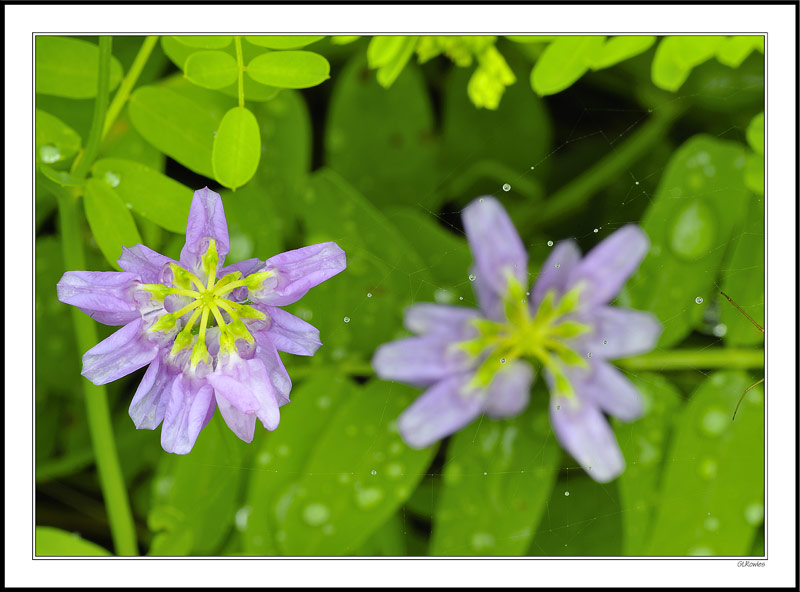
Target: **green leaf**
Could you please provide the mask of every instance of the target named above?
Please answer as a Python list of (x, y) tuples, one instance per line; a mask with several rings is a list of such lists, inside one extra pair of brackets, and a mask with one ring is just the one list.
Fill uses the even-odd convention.
[(278, 501), (276, 512), (278, 529), (276, 537), (286, 555), (350, 555), (394, 513), (409, 496), (427, 468), (436, 450), (436, 446), (414, 450), (405, 445), (397, 432), (395, 418), (417, 397), (418, 391), (406, 386), (376, 380), (351, 394), (330, 419), (327, 430), (319, 435), (299, 480), (285, 488)]
[(116, 262), (120, 258), (123, 246), (130, 247), (143, 242), (128, 206), (108, 183), (95, 178), (90, 178), (87, 182), (83, 200), (85, 213), (94, 237), (107, 261), (117, 270), (122, 270)]
[(231, 43), (234, 37), (227, 35), (205, 35), (201, 36), (183, 35), (181, 36), (171, 36), (171, 38), (185, 46), (192, 48), (205, 49), (220, 49), (228, 47)]
[(663, 347), (679, 342), (701, 320), (704, 309), (716, 294), (716, 272), (721, 266), (729, 240), (744, 221), (747, 205), (752, 198), (742, 181), (742, 169), (746, 163), (744, 150), (740, 143), (722, 141), (710, 136), (698, 135), (685, 142), (672, 156), (641, 223), (651, 242), (650, 252), (628, 283), (633, 308), (652, 311), (665, 326), (659, 344)]
[(36, 556), (108, 556), (112, 555), (108, 550), (82, 538), (77, 534), (67, 532), (57, 528), (41, 526), (36, 526), (35, 535)]
[(657, 47), (651, 68), (651, 77), (654, 84), (660, 88), (673, 92), (678, 90), (686, 80), (693, 69), (715, 55), (717, 48), (724, 38), (720, 36), (693, 36), (666, 36)]
[(332, 36), (330, 39), (331, 43), (335, 45), (346, 45), (358, 40), (361, 36), (354, 35), (356, 36)]
[(371, 39), (367, 49), (367, 58), (368, 66), (373, 69), (378, 69), (377, 76), (378, 83), (385, 88), (389, 88), (401, 73), (413, 53), (416, 46), (418, 37), (414, 36), (376, 36)]
[(75, 187), (80, 186), (84, 183), (66, 171), (59, 171), (50, 166), (43, 163), (38, 163), (37, 168), (46, 178), (60, 186), (65, 187)]
[(534, 66), (530, 79), (533, 90), (541, 96), (554, 94), (562, 91), (574, 84), (589, 68), (591, 61), (602, 46), (605, 40), (605, 36), (558, 36), (546, 48)]
[[(281, 427), (267, 437), (256, 456), (256, 467), (248, 486), (246, 503), (251, 509), (243, 539), (245, 553), (257, 555), (274, 555), (278, 553), (275, 538), (275, 512), (278, 493), (288, 485), (300, 479), (305, 465), (317, 441), (317, 436), (328, 428), (333, 414), (347, 397), (351, 397), (360, 387), (343, 377), (334, 369), (322, 369), (315, 372), (310, 379), (291, 391), (292, 402), (281, 409)], [(292, 426), (302, 425), (302, 429), (293, 429)], [(312, 439), (309, 434), (316, 435)]]
[(140, 163), (123, 159), (101, 159), (92, 166), (92, 176), (112, 186), (123, 202), (131, 204), (132, 209), (137, 213), (166, 229), (181, 234), (185, 232), (188, 215), (193, 193), (192, 189)]
[(212, 162), (215, 179), (227, 188), (235, 189), (247, 183), (255, 175), (261, 154), (261, 141), (258, 123), (253, 113), (244, 107), (234, 107), (227, 112), (220, 123), (213, 145)]
[(746, 130), (746, 137), (749, 145), (756, 153), (763, 156), (764, 154), (764, 140), (765, 136), (764, 125), (764, 112), (761, 112), (752, 119)]
[(220, 89), (237, 82), (239, 72), (236, 60), (230, 54), (220, 51), (201, 51), (191, 54), (187, 59), (184, 66), (185, 75), (188, 79), (202, 87), (212, 89)]
[(324, 57), (316, 53), (305, 51), (281, 51), (261, 54), (250, 61), (246, 68), (247, 74), (254, 80), (263, 84), (281, 88), (290, 88), (297, 89), (313, 87), (329, 79), (330, 65)]
[[(176, 455), (163, 453), (153, 483), (153, 503), (148, 518), (148, 525), (155, 533), (149, 555), (215, 555), (225, 537), (232, 529), (244, 479), (248, 471), (243, 461), (248, 447), (259, 445), (242, 442), (227, 426), (219, 413), (215, 413), (209, 424), (200, 434), (190, 454)], [(265, 434), (260, 422), (256, 427), (255, 443)]]
[(547, 397), (543, 385), (524, 413), (513, 419), (493, 420), (482, 417), (455, 434), (449, 444), (443, 472), (443, 483), (433, 522), (431, 555), (524, 555), (543, 513), (558, 471), (560, 449), (552, 434), (547, 409)]
[(653, 517), (658, 506), (658, 486), (667, 458), (667, 448), (675, 417), (681, 405), (681, 396), (679, 391), (660, 374), (646, 373), (628, 377), (640, 392), (644, 403), (644, 416), (631, 424), (613, 419), (615, 434), (627, 466), (618, 480), (620, 502), (623, 509), (622, 518), (624, 537), (623, 551), (625, 555), (640, 555), (645, 547), (649, 535)]
[[(761, 197), (751, 196), (743, 228), (739, 234), (733, 238), (732, 253), (722, 272), (722, 290), (757, 323), (763, 327), (765, 318), (764, 253), (765, 248), (764, 201)], [(761, 345), (764, 340), (764, 334), (720, 294), (719, 298), (720, 321), (725, 327), (723, 338), (726, 345), (735, 346)]]
[(607, 68), (643, 53), (655, 43), (656, 36), (629, 36), (625, 35), (608, 38), (605, 42), (590, 59), (590, 67), (595, 70)]
[(744, 178), (745, 185), (754, 193), (761, 196), (764, 196), (764, 177), (765, 171), (764, 156), (752, 153), (747, 155), (745, 167)]
[(547, 36), (527, 35), (522, 36), (504, 36), (508, 39), (516, 43), (524, 44), (541, 43), (546, 43), (551, 41), (557, 38), (557, 36)]
[(333, 171), (324, 169), (313, 174), (300, 210), (305, 231), (305, 245), (333, 240), (347, 253), (347, 270), (311, 290), (293, 309), (294, 313), (317, 327), (326, 346), (316, 354), (340, 363), (351, 358), (358, 360), (371, 357), (377, 346), (394, 338), (400, 327), (403, 308), (417, 300), (432, 300), (436, 289), (425, 266), (406, 239), (386, 218), (380, 211)]
[(324, 36), (316, 36), (302, 35), (298, 36), (284, 35), (278, 36), (245, 36), (246, 41), (254, 45), (271, 49), (280, 50), (298, 49), (316, 42), (324, 38)]
[(141, 135), (154, 146), (184, 166), (197, 173), (209, 178), (214, 176), (212, 166), (212, 150), (216, 131), (221, 119), (215, 117), (199, 104), (171, 90), (150, 86), (144, 86), (136, 90), (132, 95), (129, 102), (129, 113), (133, 124)]
[(491, 44), (477, 55), (478, 66), (471, 76), (467, 88), (467, 92), (470, 99), (476, 107), (496, 110), (507, 87), (516, 82), (516, 78), (501, 53)]
[[(99, 49), (97, 45), (80, 39), (53, 36), (37, 35), (36, 42), (35, 90), (39, 93), (74, 99), (89, 98), (96, 96), (98, 84)], [(113, 90), (122, 79), (122, 69), (118, 60), (112, 56), (109, 73), (109, 90)]]
[(668, 456), (672, 461), (666, 465), (653, 532), (647, 555), (745, 555), (748, 551), (756, 529), (763, 522), (764, 504), (764, 429), (763, 390), (758, 386), (749, 392), (733, 422), (731, 416), (738, 398), (753, 381), (752, 377), (740, 372), (719, 372), (704, 381), (692, 395), (679, 420)]
[(371, 202), (378, 204), (392, 202), (435, 209), (440, 197), (437, 193), (437, 164), (438, 148), (434, 134), (434, 120), (430, 97), (419, 68), (412, 64), (405, 68), (389, 93), (372, 77), (363, 75), (366, 66), (364, 56), (358, 53), (345, 66), (337, 78), (331, 99), (325, 136), (325, 162), (356, 186)]
[(732, 68), (738, 68), (753, 50), (757, 50), (763, 53), (764, 49), (764, 36), (731, 36), (723, 39), (717, 47), (715, 56), (719, 62)]
[(75, 131), (56, 117), (44, 111), (37, 109), (36, 114), (35, 134), (36, 142), (36, 159), (40, 162), (51, 164), (67, 160), (72, 156), (77, 153), (81, 146), (81, 138)]

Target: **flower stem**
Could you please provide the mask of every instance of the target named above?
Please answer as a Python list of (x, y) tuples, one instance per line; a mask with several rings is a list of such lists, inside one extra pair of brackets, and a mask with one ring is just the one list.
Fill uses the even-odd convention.
[(711, 349), (706, 349), (683, 349), (656, 351), (633, 357), (616, 360), (615, 363), (625, 370), (653, 370), (662, 371), (692, 369), (741, 369), (764, 368), (764, 349), (715, 348)]
[(159, 36), (149, 36), (146, 37), (127, 74), (121, 83), (110, 105), (106, 114), (101, 139), (107, 134), (126, 102), (148, 59), (158, 40)]
[(238, 101), (239, 107), (244, 107), (244, 91), (243, 86), (244, 70), (243, 55), (240, 36), (235, 36), (234, 39), (236, 52), (238, 71)]
[[(83, 387), (91, 439), (115, 549), (117, 555), (137, 555), (138, 551), (135, 527), (126, 488), (118, 459), (105, 386), (95, 386), (87, 380), (83, 380)], [(69, 270), (85, 269), (85, 257), (79, 229), (78, 198), (62, 190), (58, 195), (60, 227), (65, 266)], [(79, 351), (86, 351), (97, 343), (98, 337), (94, 320), (71, 306), (74, 327)]]

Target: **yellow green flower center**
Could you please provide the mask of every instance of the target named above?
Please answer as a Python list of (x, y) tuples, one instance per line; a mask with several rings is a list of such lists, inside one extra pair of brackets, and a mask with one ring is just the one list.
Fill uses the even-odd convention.
[(168, 332), (176, 327), (180, 318), (187, 314), (192, 313), (176, 336), (171, 354), (175, 355), (182, 350), (191, 348), (190, 364), (193, 369), (201, 361), (210, 365), (211, 359), (206, 346), (206, 332), (208, 327), (216, 325), (220, 331), (220, 354), (235, 352), (236, 339), (243, 339), (251, 344), (255, 340), (241, 319), (265, 319), (266, 315), (248, 304), (234, 301), (227, 297), (238, 288), (256, 289), (273, 273), (269, 271), (253, 274), (243, 279), (240, 271), (230, 273), (217, 280), (216, 276), (219, 259), (215, 241), (211, 239), (206, 253), (201, 256), (201, 267), (208, 280), (205, 284), (194, 274), (173, 263), (169, 264), (173, 274), (172, 286), (157, 284), (142, 284), (142, 288), (150, 292), (153, 297), (161, 301), (169, 295), (185, 296), (194, 300), (175, 312), (163, 314), (149, 330)]
[(554, 290), (547, 291), (535, 314), (531, 314), (524, 289), (517, 279), (509, 275), (507, 291), (503, 301), (505, 320), (500, 322), (486, 319), (473, 320), (479, 336), (455, 345), (475, 358), (485, 355), (469, 387), (487, 388), (498, 371), (515, 360), (522, 358), (539, 363), (553, 374), (557, 392), (570, 398), (575, 394), (562, 369), (562, 364), (587, 367), (587, 361), (565, 344), (565, 340), (576, 337), (590, 330), (589, 326), (565, 317), (577, 309), (581, 286), (574, 288), (559, 298)]

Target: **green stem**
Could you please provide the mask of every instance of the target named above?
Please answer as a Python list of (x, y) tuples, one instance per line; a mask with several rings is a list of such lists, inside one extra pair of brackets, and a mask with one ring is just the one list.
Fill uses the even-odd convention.
[(764, 349), (707, 348), (709, 349), (683, 349), (656, 351), (638, 356), (616, 360), (615, 363), (625, 370), (657, 370), (662, 371), (692, 369), (747, 369), (764, 367)]
[[(118, 459), (105, 386), (95, 386), (87, 380), (83, 384), (90, 434), (97, 465), (101, 488), (105, 502), (116, 553), (120, 555), (137, 555), (138, 551), (135, 527), (124, 480)], [(65, 267), (69, 270), (81, 270), (86, 268), (78, 214), (78, 196), (60, 187), (55, 190), (59, 205), (60, 230)], [(82, 161), (72, 170), (83, 179), (97, 154), (108, 98), (108, 82), (111, 51), (111, 37), (102, 36), (100, 40), (100, 60), (98, 80), (98, 94), (87, 148)], [(87, 351), (99, 342), (95, 322), (76, 308), (72, 308), (73, 322), (79, 351)]]
[(234, 39), (236, 52), (238, 71), (238, 95), (239, 107), (244, 107), (244, 91), (243, 87), (244, 71), (243, 55), (240, 36), (235, 36)]
[(542, 206), (528, 211), (519, 224), (523, 234), (565, 218), (581, 208), (597, 193), (612, 183), (622, 175), (637, 161), (645, 157), (649, 150), (665, 136), (671, 125), (683, 112), (685, 108), (673, 103), (666, 103), (653, 111), (653, 116), (617, 148), (611, 148), (609, 154), (547, 199)]
[(101, 139), (105, 137), (125, 104), (144, 67), (158, 40), (159, 36), (149, 36), (146, 37), (127, 74), (121, 83), (110, 105), (106, 114)]
[(98, 90), (89, 137), (84, 151), (78, 155), (72, 166), (71, 172), (73, 176), (80, 180), (85, 178), (98, 153), (102, 137), (103, 125), (108, 104), (109, 90), (109, 76), (111, 56), (111, 36), (100, 36), (99, 44)]

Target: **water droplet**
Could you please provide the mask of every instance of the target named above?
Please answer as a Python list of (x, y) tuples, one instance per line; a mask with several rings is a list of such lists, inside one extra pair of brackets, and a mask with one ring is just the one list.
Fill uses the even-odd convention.
[(702, 304), (704, 300), (701, 296), (697, 296), (695, 299), (695, 302), (698, 304)]
[(376, 470), (372, 470), (371, 472), (371, 476), (372, 474), (373, 476), (377, 474), (377, 471)]
[(39, 152), (42, 162), (49, 164), (57, 162), (61, 159), (61, 154), (59, 148), (53, 145), (48, 144), (41, 146)]
[(565, 491), (564, 494), (564, 495), (568, 497), (570, 495), (569, 491)]
[(349, 483), (352, 479), (352, 478), (351, 474), (347, 473), (342, 473), (338, 475), (337, 479), (340, 483), (345, 484)]
[(727, 332), (727, 327), (724, 323), (719, 323), (713, 327), (713, 334), (717, 337), (723, 337)]
[(244, 506), (237, 511), (235, 515), (235, 523), (236, 527), (240, 532), (244, 532), (247, 528), (247, 526), (249, 515), (252, 509), (250, 506)]
[(345, 316), (343, 320), (345, 323), (349, 323), (350, 321), (350, 317)]
[(272, 458), (271, 454), (267, 452), (263, 452), (259, 455), (258, 460), (259, 464), (264, 465), (268, 465)]
[(472, 273), (468, 276), (469, 281), (475, 281), (476, 279), (476, 275)]
[(454, 293), (448, 290), (441, 288), (437, 288), (434, 293), (434, 299), (436, 303), (443, 304), (451, 304), (454, 300)]
[(524, 300), (523, 298), (521, 301), (522, 304), (525, 304), (526, 302), (525, 298)]
[(533, 170), (535, 169), (535, 166), (531, 166), (530, 169)]
[(286, 445), (282, 445), (278, 447), (277, 452), (279, 456), (283, 456), (284, 457), (289, 455), (290, 451), (289, 447)]
[(475, 533), (471, 539), (471, 544), (473, 548), (477, 551), (483, 550), (491, 548), (495, 546), (495, 539), (493, 535), (489, 533)]
[(760, 503), (754, 503), (747, 506), (745, 510), (745, 518), (747, 522), (753, 526), (759, 526), (763, 520), (764, 516), (764, 506)]
[(330, 516), (330, 511), (328, 507), (319, 503), (313, 503), (306, 506), (303, 511), (303, 518), (308, 525), (313, 526), (319, 526), (327, 522)]
[(460, 296), (459, 299), (461, 301), (463, 301), (463, 296)]
[(506, 183), (502, 187), (503, 190), (507, 192), (510, 191), (511, 187), (511, 185)]
[(317, 404), (319, 408), (323, 409), (327, 409), (330, 406), (331, 402), (330, 398), (327, 396), (322, 396), (317, 400)]
[(114, 188), (120, 185), (120, 177), (116, 174), (110, 171), (107, 171), (104, 176), (104, 179), (107, 184)]
[(714, 436), (718, 436), (724, 432), (731, 422), (728, 414), (718, 409), (711, 409), (705, 413), (702, 419), (702, 429), (707, 435)]
[(592, 357), (592, 353), (590, 352), (588, 352), (587, 355), (588, 358), (591, 358)]
[(488, 472), (483, 472), (483, 475), (486, 476), (488, 475)]
[(709, 547), (701, 546), (696, 546), (689, 550), (688, 554), (691, 556), (709, 556), (713, 555), (713, 551)]
[(603, 344), (605, 345), (609, 342), (607, 340), (603, 340)]
[(718, 530), (719, 526), (719, 520), (714, 517), (710, 517), (705, 520), (704, 525), (705, 529), (709, 531), (714, 531)]
[(552, 247), (554, 244), (555, 243), (551, 240), (550, 240), (548, 241), (547, 242), (547, 246)]
[(640, 184), (639, 181), (635, 181), (635, 185), (639, 185)]
[(703, 202), (694, 200), (686, 206), (675, 218), (670, 231), (669, 240), (670, 247), (675, 254), (684, 259), (695, 260), (706, 255), (716, 242), (717, 226), (715, 213)]
[(596, 227), (593, 231), (594, 233), (598, 233), (599, 231), (598, 227), (597, 229)]
[(356, 494), (356, 501), (359, 507), (364, 509), (375, 506), (377, 504), (383, 499), (384, 494), (382, 490), (377, 488), (368, 488), (364, 489), (359, 489)]
[(372, 297), (372, 293), (367, 293), (367, 298), (371, 298)]
[(501, 358), (500, 361), (501, 364), (505, 364), (506, 360), (505, 358)]
[(555, 268), (560, 268), (560, 264), (558, 263), (556, 263), (555, 266)]
[(404, 472), (404, 469), (402, 465), (398, 463), (392, 463), (386, 466), (386, 471), (387, 475), (391, 478), (398, 478), (402, 476)]

